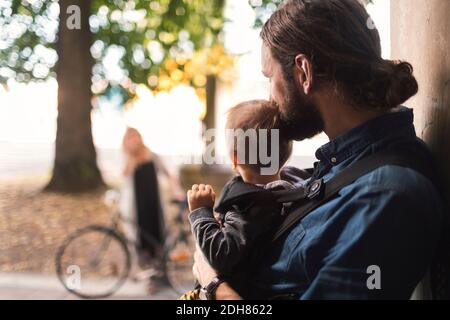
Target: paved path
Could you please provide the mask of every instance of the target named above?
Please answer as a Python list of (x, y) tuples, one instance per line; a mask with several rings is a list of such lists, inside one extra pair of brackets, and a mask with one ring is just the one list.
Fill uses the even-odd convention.
[[(46, 300), (75, 300), (79, 298), (65, 291), (56, 276), (25, 273), (0, 273), (0, 300), (27, 300), (31, 299)], [(156, 300), (161, 300), (176, 299), (178, 295), (174, 294), (172, 290), (168, 289), (161, 290), (158, 294), (150, 295), (146, 292), (145, 284), (141, 283), (136, 283), (129, 281), (116, 294), (108, 299)]]

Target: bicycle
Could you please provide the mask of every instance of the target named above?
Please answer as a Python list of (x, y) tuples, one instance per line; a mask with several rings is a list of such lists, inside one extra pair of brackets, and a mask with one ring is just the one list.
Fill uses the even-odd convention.
[[(79, 297), (86, 299), (95, 299), (106, 298), (117, 292), (124, 284), (129, 277), (131, 268), (137, 260), (133, 250), (138, 244), (136, 240), (127, 238), (119, 228), (131, 221), (125, 221), (118, 209), (118, 192), (108, 191), (105, 198), (108, 205), (112, 209), (111, 225), (107, 226), (101, 225), (91, 225), (77, 230), (69, 235), (57, 251), (55, 259), (57, 276), (65, 289)], [(171, 200), (178, 208), (174, 221), (175, 232), (168, 231), (169, 239), (163, 243), (159, 243), (149, 234), (138, 229), (141, 236), (154, 247), (155, 254), (152, 258), (154, 268), (149, 270), (149, 277), (157, 277), (177, 294), (181, 294), (193, 287), (195, 280), (192, 274), (193, 256), (192, 258), (193, 246), (189, 223), (187, 223), (188, 207), (187, 200)]]

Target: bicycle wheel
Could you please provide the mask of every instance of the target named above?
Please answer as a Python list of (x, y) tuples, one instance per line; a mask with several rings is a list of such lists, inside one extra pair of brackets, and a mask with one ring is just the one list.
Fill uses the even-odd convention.
[(112, 229), (100, 226), (90, 226), (79, 230), (69, 236), (63, 244), (58, 250), (56, 256), (56, 269), (58, 277), (64, 287), (70, 292), (82, 298), (89, 299), (105, 298), (115, 293), (123, 284), (127, 278), (130, 271), (131, 263), (130, 254), (125, 241), (122, 236)]
[(168, 249), (166, 252), (166, 261), (165, 268), (166, 276), (173, 290), (180, 296), (186, 292), (193, 289), (195, 284), (195, 278), (192, 273), (193, 259), (193, 253), (196, 245), (188, 238), (184, 239), (177, 239), (168, 245)]

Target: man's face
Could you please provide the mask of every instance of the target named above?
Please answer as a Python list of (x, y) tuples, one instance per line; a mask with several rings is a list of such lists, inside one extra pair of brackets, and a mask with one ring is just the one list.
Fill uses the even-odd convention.
[(281, 114), (284, 135), (289, 139), (302, 140), (310, 138), (323, 131), (324, 127), (323, 121), (321, 116), (314, 101), (303, 93), (295, 80), (294, 70), (292, 70), (292, 75), (285, 76), (282, 66), (277, 60), (273, 58), (269, 48), (263, 45), (262, 50), (262, 73), (271, 81), (270, 89), (271, 101), (277, 105)]
[(286, 81), (284, 78), (283, 72), (281, 64), (273, 59), (270, 50), (267, 46), (263, 45), (262, 48), (262, 71), (263, 75), (269, 79), (270, 83), (270, 96), (271, 100), (277, 104), (280, 108), (280, 112), (284, 114), (286, 110), (282, 107), (285, 107), (287, 102), (286, 99)]

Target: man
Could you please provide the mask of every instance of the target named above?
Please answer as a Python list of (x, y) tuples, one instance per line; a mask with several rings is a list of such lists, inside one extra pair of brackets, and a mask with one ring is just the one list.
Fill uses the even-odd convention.
[[(323, 130), (331, 140), (315, 153), (319, 161), (315, 166), (314, 178), (322, 178), (327, 181), (358, 160), (381, 151), (406, 149), (413, 156), (429, 158), (429, 166), (433, 164), (427, 148), (415, 135), (412, 110), (399, 106), (418, 92), (418, 86), (409, 63), (382, 60), (379, 32), (370, 26), (370, 18), (365, 9), (357, 0), (288, 0), (280, 6), (263, 28), (263, 74), (271, 80), (271, 98), (278, 105), (286, 130), (294, 140), (310, 138)], [(408, 299), (416, 286), (425, 274), (437, 246), (442, 218), (442, 203), (439, 192), (429, 177), (410, 168), (390, 165), (385, 165), (361, 177), (340, 191), (338, 196), (312, 211), (266, 250), (263, 261), (256, 269), (252, 280), (253, 298), (337, 299)], [(240, 299), (239, 295), (213, 271), (200, 252), (196, 252), (194, 271), (201, 285), (208, 288), (210, 299)]]

